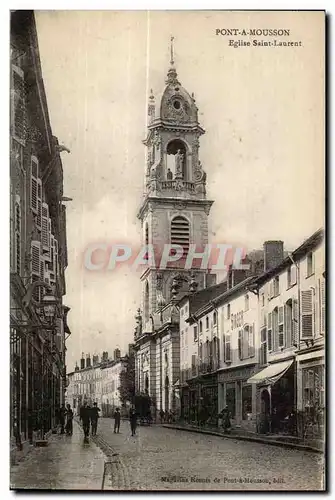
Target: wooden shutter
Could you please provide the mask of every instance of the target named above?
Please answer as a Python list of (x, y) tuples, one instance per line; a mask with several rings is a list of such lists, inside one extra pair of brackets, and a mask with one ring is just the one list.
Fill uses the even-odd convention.
[(230, 338), (230, 334), (227, 334), (225, 338), (225, 350), (226, 354), (225, 359), (226, 362), (230, 362), (231, 360), (231, 353)]
[(26, 111), (25, 92), (24, 73), (21, 68), (20, 68), (12, 64), (12, 71), (11, 108), (11, 120), (12, 132), (13, 136), (20, 144), (25, 145), (26, 125)]
[(310, 288), (310, 290), (305, 290), (301, 292), (301, 315), (302, 323), (301, 321), (302, 328), (301, 335), (301, 339), (309, 339), (313, 338), (313, 292)]
[(248, 350), (248, 355), (249, 357), (253, 357), (255, 354), (255, 336), (254, 325), (250, 325), (249, 328)]
[(326, 314), (325, 309), (326, 305), (325, 294), (325, 281), (321, 279), (320, 288), (320, 333), (321, 335), (325, 335), (326, 331)]
[(40, 270), (41, 250), (41, 243), (38, 241), (33, 240), (31, 243), (31, 274), (38, 278), (40, 278)]
[(33, 156), (31, 156), (31, 181), (30, 200), (31, 208), (34, 213), (37, 214), (38, 210), (38, 173), (39, 167), (37, 158)]
[(268, 323), (267, 321), (268, 329), (268, 348), (269, 352), (272, 351), (273, 347), (273, 343), (272, 328), (272, 313), (269, 313), (268, 316)]
[(238, 333), (238, 355), (240, 360), (244, 359), (243, 358), (243, 330), (239, 330)]
[(292, 344), (292, 326), (293, 318), (292, 303), (286, 303), (285, 306), (285, 322), (284, 326), (285, 336), (285, 345), (289, 348)]
[(242, 332), (243, 336), (243, 359), (244, 359), (248, 358), (249, 354), (249, 327), (250, 329), (249, 325), (247, 325), (243, 328)]
[(292, 303), (292, 345), (296, 346), (298, 345), (299, 325), (299, 317), (298, 304), (298, 300), (293, 298)]
[(21, 275), (21, 208), (20, 199), (18, 196), (15, 203), (15, 259), (15, 270), (18, 275)]
[(36, 223), (37, 229), (41, 230), (42, 228), (42, 182), (40, 178), (38, 178), (37, 181), (37, 212)]
[(49, 252), (50, 241), (49, 240), (49, 211), (48, 204), (43, 202), (42, 207), (42, 246), (43, 252)]
[(278, 346), (279, 348), (284, 347), (285, 343), (284, 330), (284, 307), (282, 306), (278, 308)]

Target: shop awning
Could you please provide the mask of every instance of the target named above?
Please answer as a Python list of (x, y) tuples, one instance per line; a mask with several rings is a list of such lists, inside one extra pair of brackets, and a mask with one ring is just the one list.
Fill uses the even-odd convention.
[(248, 379), (247, 383), (251, 384), (255, 384), (270, 385), (275, 384), (286, 372), (293, 363), (293, 359), (287, 361), (273, 364), (267, 367), (254, 375)]

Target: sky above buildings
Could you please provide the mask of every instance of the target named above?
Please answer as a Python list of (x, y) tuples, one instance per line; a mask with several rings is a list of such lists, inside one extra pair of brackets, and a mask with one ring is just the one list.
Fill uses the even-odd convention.
[[(53, 134), (72, 151), (70, 155), (63, 153), (64, 194), (74, 200), (67, 204), (68, 267), (66, 304), (70, 307), (69, 322), (72, 333), (67, 345), (68, 369), (72, 369), (81, 352), (95, 354), (118, 347), (124, 352), (133, 338), (134, 317), (141, 298), (140, 276), (124, 266), (115, 271), (93, 272), (84, 269), (84, 250), (92, 243), (129, 243), (138, 249), (140, 242), (140, 222), (135, 218), (142, 199), (145, 164), (145, 151), (142, 142), (146, 134), (147, 100), (151, 87), (156, 96), (163, 91), (170, 55), (169, 43), (171, 34), (175, 37), (175, 61), (179, 79), (187, 91), (195, 93), (200, 122), (207, 132), (200, 140), (200, 159), (207, 174), (207, 197), (215, 200), (209, 220), (211, 241), (241, 246), (247, 249), (260, 248), (266, 239), (283, 239), (287, 248), (293, 249), (323, 224), (323, 167), (324, 157), (323, 46), (324, 38), (322, 13), (256, 13), (204, 12), (41, 11), (36, 13), (42, 68)], [(216, 28), (284, 28), (290, 30), (289, 41), (302, 41), (302, 47), (229, 47), (229, 39), (244, 40), (249, 38), (216, 35)]]

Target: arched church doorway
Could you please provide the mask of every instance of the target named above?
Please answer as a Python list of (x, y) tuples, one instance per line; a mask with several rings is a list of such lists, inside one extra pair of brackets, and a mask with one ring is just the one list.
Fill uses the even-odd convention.
[(168, 376), (166, 376), (165, 381), (165, 412), (169, 411), (169, 380)]
[(166, 177), (168, 180), (171, 179), (170, 171), (172, 174), (172, 179), (182, 179), (187, 180), (186, 155), (186, 146), (182, 141), (178, 139), (174, 139), (169, 143), (167, 147), (166, 158)]

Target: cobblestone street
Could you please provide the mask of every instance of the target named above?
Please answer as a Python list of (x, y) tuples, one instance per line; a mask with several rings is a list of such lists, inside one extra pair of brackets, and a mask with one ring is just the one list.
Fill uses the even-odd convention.
[(109, 487), (113, 488), (158, 490), (167, 489), (200, 489), (231, 490), (240, 489), (305, 490), (322, 489), (321, 479), (322, 469), (321, 454), (260, 444), (186, 432), (170, 429), (165, 429), (160, 426), (138, 427), (136, 437), (131, 436), (129, 422), (125, 421), (121, 423), (120, 434), (113, 434), (113, 419), (100, 419), (98, 433), (119, 455), (125, 483), (109, 478)]

